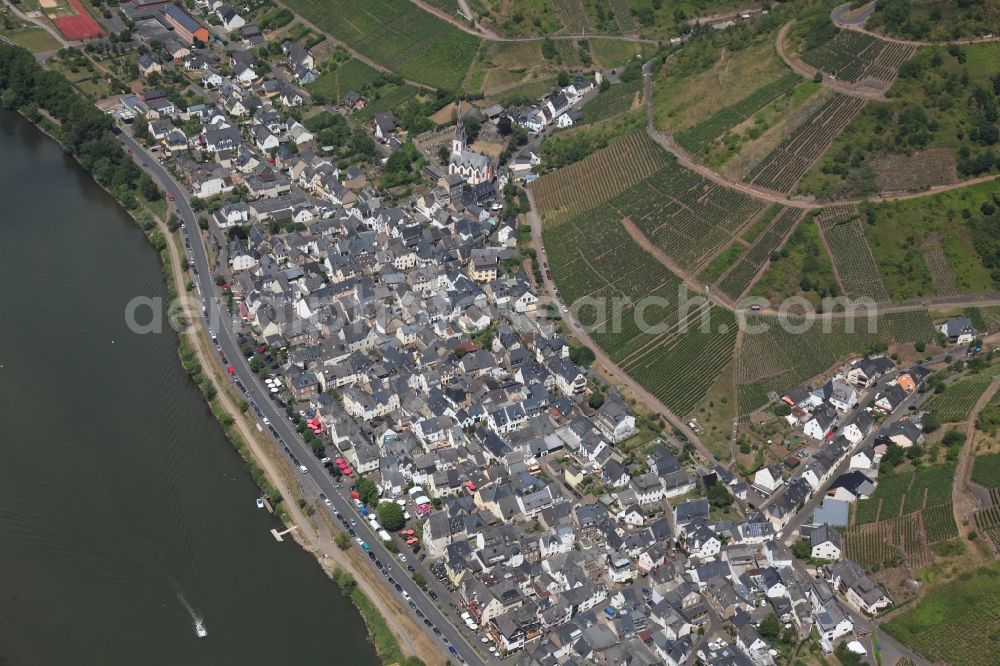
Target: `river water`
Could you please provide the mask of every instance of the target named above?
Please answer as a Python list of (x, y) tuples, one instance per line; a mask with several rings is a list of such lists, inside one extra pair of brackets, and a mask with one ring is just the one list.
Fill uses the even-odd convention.
[[(136, 296), (165, 296), (159, 260), (134, 223), (59, 147), (19, 116), (0, 111), (0, 272), (5, 295), (0, 310), (0, 586), (0, 665), (105, 665), (344, 664), (364, 666), (378, 662), (359, 615), (308, 555), (292, 542), (277, 543), (268, 532), (278, 522), (254, 506), (257, 490), (197, 391), (179, 365), (174, 333), (138, 336), (126, 330), (124, 314), (127, 301)], [(203, 640), (195, 636), (192, 616), (202, 616), (209, 633)]]

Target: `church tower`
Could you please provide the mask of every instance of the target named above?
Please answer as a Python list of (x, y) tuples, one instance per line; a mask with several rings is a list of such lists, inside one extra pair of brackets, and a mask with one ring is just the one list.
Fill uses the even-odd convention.
[(456, 126), (456, 133), (452, 143), (452, 155), (461, 155), (466, 149), (466, 137), (464, 131), (463, 121), (461, 113), (461, 106), (459, 106), (459, 111)]

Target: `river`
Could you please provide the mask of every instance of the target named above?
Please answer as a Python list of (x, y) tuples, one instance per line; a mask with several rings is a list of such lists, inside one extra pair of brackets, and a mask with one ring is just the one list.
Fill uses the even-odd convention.
[[(198, 392), (179, 365), (175, 334), (135, 335), (125, 327), (126, 303), (135, 296), (165, 297), (160, 261), (130, 217), (55, 144), (21, 117), (0, 110), (0, 270), (6, 294), (0, 316), (0, 665), (103, 665), (346, 664), (365, 666), (378, 663), (359, 614), (308, 554), (292, 542), (277, 543), (269, 533), (278, 521), (254, 506), (258, 491)], [(203, 616), (209, 636), (196, 638), (192, 616)]]

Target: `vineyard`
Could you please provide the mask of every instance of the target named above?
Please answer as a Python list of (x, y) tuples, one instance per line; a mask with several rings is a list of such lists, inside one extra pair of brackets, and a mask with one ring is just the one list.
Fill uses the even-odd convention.
[(872, 79), (886, 83), (891, 83), (897, 75), (899, 66), (917, 51), (913, 46), (885, 41), (871, 35), (850, 30), (840, 30), (833, 39), (803, 54), (801, 59), (808, 64), (836, 77), (841, 80), (852, 83), (865, 79)]
[(915, 476), (914, 472), (908, 472), (891, 475), (880, 474), (876, 491), (869, 499), (857, 501), (854, 524), (858, 525), (898, 517), (902, 514), (903, 499), (913, 481)]
[(925, 538), (923, 519), (919, 513), (852, 527), (845, 529), (843, 535), (845, 555), (867, 569), (876, 571), (884, 567), (893, 567), (905, 563), (914, 570), (924, 567), (932, 562), (932, 556)]
[(673, 162), (617, 198), (614, 203), (622, 218), (628, 217), (650, 242), (654, 244), (682, 268), (692, 270), (718, 251), (744, 226), (765, 209), (763, 203), (745, 194), (713, 183)]
[(636, 132), (611, 143), (605, 148), (575, 163), (540, 178), (530, 185), (541, 216), (547, 227), (570, 221), (575, 216), (599, 206), (672, 163), (672, 158), (662, 150), (643, 132)]
[(790, 192), (815, 161), (819, 159), (843, 129), (864, 108), (864, 100), (841, 94), (834, 94), (809, 117), (791, 132), (775, 149), (752, 168), (743, 180), (782, 193)]
[(690, 128), (677, 133), (676, 138), (677, 142), (692, 153), (700, 152), (728, 130), (743, 122), (776, 99), (787, 93), (802, 80), (795, 72), (789, 72), (780, 78), (755, 89), (751, 94), (734, 104), (721, 109)]
[(1000, 306), (988, 306), (986, 307), (974, 307), (966, 308), (964, 314), (969, 317), (980, 335), (996, 332), (1000, 329)]
[[(732, 312), (704, 304), (681, 313), (677, 300), (679, 279), (635, 243), (621, 223), (621, 215), (615, 206), (622, 205), (622, 196), (577, 217), (559, 228), (548, 228), (544, 232), (548, 258), (556, 281), (567, 302), (574, 304), (578, 319), (591, 329), (591, 337), (618, 364), (672, 410), (682, 415), (690, 412), (706, 393), (732, 359), (737, 326)], [(636, 303), (648, 295), (661, 299), (656, 305), (637, 312)], [(703, 331), (702, 321), (709, 323)], [(589, 296), (592, 301), (579, 301)]]
[(611, 6), (616, 20), (624, 33), (632, 33), (636, 31), (636, 25), (633, 18), (631, 7), (628, 0), (611, 0)]
[(992, 381), (991, 377), (972, 376), (947, 385), (943, 393), (935, 395), (926, 405), (926, 409), (939, 417), (943, 423), (957, 423), (967, 420), (972, 409), (976, 402), (989, 386)]
[(873, 254), (865, 236), (864, 231), (855, 206), (839, 206), (825, 209), (818, 219), (821, 231), (827, 243), (845, 294), (852, 299), (866, 297), (878, 302), (887, 301), (889, 297), (881, 279)]
[(920, 601), (882, 625), (887, 633), (917, 651), (931, 663), (958, 666), (972, 666), (996, 663), (995, 655), (1000, 654), (1000, 563), (994, 562), (975, 571), (962, 574), (955, 579), (940, 582), (925, 589)]
[(974, 517), (977, 530), (981, 533), (986, 535), (992, 542), (995, 548), (1000, 549), (1000, 507), (995, 504), (993, 507), (975, 512)]
[(975, 457), (971, 479), (975, 483), (987, 488), (1000, 488), (1000, 454), (994, 453), (980, 455)]
[(760, 236), (750, 249), (731, 269), (722, 279), (719, 283), (720, 290), (731, 299), (735, 301), (749, 288), (754, 278), (771, 256), (784, 242), (802, 216), (802, 210), (788, 208), (783, 210), (764, 234)]
[(940, 296), (954, 296), (960, 293), (955, 277), (948, 263), (939, 238), (929, 239), (923, 253), (924, 260), (929, 270), (936, 294)]
[(584, 106), (582, 111), (583, 115), (582, 123), (592, 123), (610, 119), (626, 114), (631, 108), (641, 90), (641, 81), (637, 80), (632, 82), (615, 85), (598, 95)]
[(810, 326), (804, 320), (791, 318), (782, 326), (777, 319), (763, 316), (747, 316), (747, 323), (763, 332), (745, 335), (739, 354), (739, 372), (737, 378), (741, 414), (749, 414), (766, 404), (769, 391), (781, 393), (825, 371), (840, 361), (876, 344), (890, 344), (928, 339), (934, 335), (932, 325), (926, 310), (899, 311), (879, 314), (870, 322), (863, 309), (856, 318), (819, 318)]
[(553, 3), (561, 21), (569, 33), (579, 33), (588, 30), (586, 14), (580, 0), (555, 0)]
[(439, 88), (453, 90), (462, 83), (480, 44), (479, 39), (434, 16), (406, 0), (371, 0), (361, 4), (347, 0), (291, 0), (288, 5), (319, 28), (402, 76)]

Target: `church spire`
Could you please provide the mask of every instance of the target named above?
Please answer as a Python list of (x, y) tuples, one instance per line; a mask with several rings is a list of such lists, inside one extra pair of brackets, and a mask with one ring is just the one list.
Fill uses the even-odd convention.
[(458, 104), (458, 112), (456, 124), (456, 131), (455, 136), (452, 142), (452, 150), (453, 154), (460, 154), (466, 151), (466, 138), (464, 128), (462, 113), (462, 103), (461, 100)]

